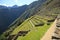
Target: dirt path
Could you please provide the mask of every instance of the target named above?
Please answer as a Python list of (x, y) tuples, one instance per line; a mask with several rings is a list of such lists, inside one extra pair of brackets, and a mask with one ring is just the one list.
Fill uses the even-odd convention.
[(39, 40), (53, 40), (51, 38), (55, 30), (56, 26), (56, 21), (58, 20), (55, 20), (55, 21), (46, 33), (42, 38), (42, 39)]

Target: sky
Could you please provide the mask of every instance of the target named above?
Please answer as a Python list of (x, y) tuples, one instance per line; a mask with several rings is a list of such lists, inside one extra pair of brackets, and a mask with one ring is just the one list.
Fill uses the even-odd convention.
[(0, 5), (10, 6), (17, 5), (19, 6), (27, 4), (28, 5), (34, 1), (37, 1), (35, 0), (0, 0)]

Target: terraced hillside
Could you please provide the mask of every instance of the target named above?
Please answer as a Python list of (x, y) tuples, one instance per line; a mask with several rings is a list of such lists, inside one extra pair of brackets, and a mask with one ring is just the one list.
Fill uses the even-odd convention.
[[(48, 17), (44, 18), (38, 15), (36, 15), (32, 16), (31, 18), (29, 18), (26, 20), (20, 25), (16, 28), (9, 34), (7, 34), (8, 32), (4, 35), (6, 36), (5, 39), (8, 40), (39, 40), (45, 33), (49, 28), (53, 22), (54, 21), (53, 17)], [(47, 20), (47, 18), (48, 18), (48, 19)], [(10, 31), (10, 30), (9, 29), (9, 31)], [(8, 36), (7, 37), (7, 35), (8, 35)]]
[[(28, 9), (25, 13), (21, 14), (23, 15), (21, 16), (8, 27), (11, 27), (7, 30), (5, 30), (7, 31), (3, 33), (0, 38), (2, 40), (39, 40), (43, 37), (46, 32), (50, 27), (57, 17), (58, 14), (60, 14), (60, 10), (59, 12), (60, 8), (60, 0), (49, 0), (45, 1), (40, 7), (40, 5), (39, 3), (41, 3), (37, 1), (38, 3), (36, 5), (38, 4), (39, 5), (34, 7), (30, 9)], [(22, 21), (22, 25), (21, 23)], [(20, 24), (21, 24), (21, 25), (20, 26)]]

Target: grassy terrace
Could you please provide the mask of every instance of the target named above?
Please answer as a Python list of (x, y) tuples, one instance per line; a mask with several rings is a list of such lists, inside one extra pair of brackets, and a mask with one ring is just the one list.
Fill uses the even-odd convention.
[[(15, 35), (18, 34), (19, 31), (26, 31), (31, 30), (28, 32), (29, 33), (24, 36), (18, 36), (17, 40), (40, 40), (42, 37), (44, 35), (51, 25), (53, 23), (50, 23), (50, 25), (47, 25), (47, 18), (46, 20), (38, 16), (35, 16), (37, 17), (27, 19), (26, 21), (21, 24), (21, 25), (16, 28), (15, 29), (11, 34), (11, 35)], [(34, 26), (37, 24), (42, 23), (43, 21), (44, 25), (42, 26)]]
[(43, 36), (50, 26), (49, 24), (49, 26), (45, 24), (44, 26), (39, 27), (35, 28), (35, 27), (24, 37), (20, 37), (20, 36), (16, 39), (18, 40), (41, 40), (39, 39)]

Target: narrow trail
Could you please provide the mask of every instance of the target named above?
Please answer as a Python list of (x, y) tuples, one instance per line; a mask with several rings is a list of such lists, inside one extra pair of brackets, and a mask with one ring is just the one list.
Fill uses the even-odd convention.
[(51, 38), (55, 30), (56, 26), (56, 21), (58, 20), (55, 20), (55, 21), (45, 34), (42, 38), (42, 39), (39, 40), (53, 40)]

